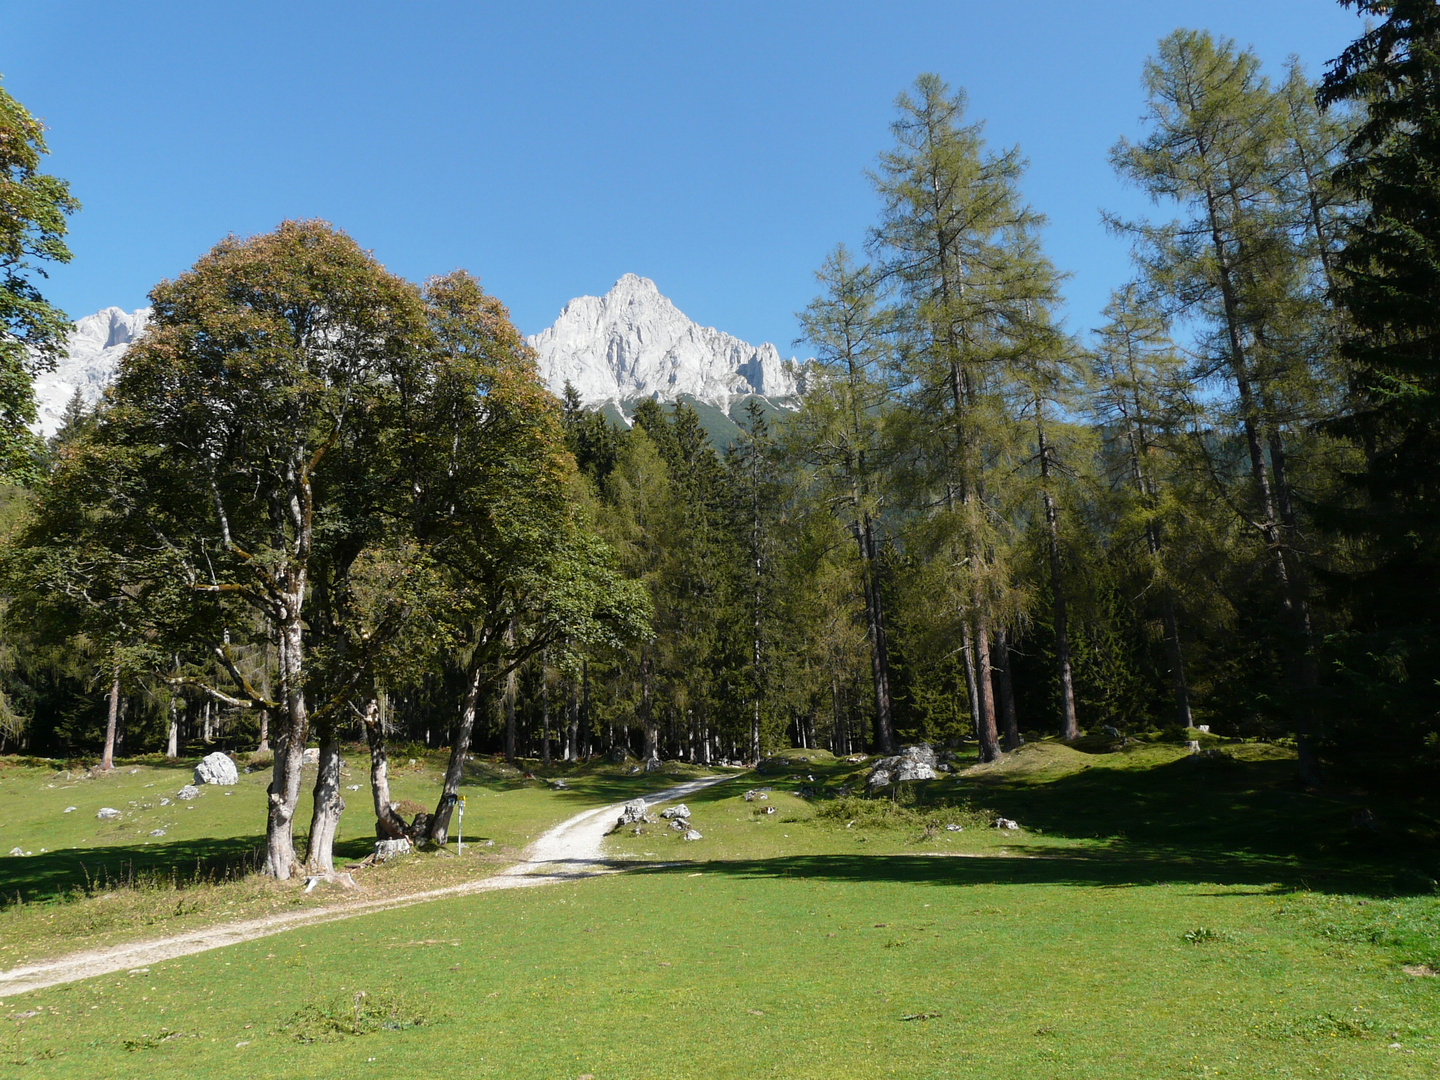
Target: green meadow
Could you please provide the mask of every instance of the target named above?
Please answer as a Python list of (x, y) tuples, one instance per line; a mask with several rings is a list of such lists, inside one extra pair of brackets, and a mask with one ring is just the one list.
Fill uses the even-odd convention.
[[(1286, 750), (1229, 743), (1218, 758), (1200, 760), (1164, 743), (1139, 743), (1115, 753), (1085, 753), (1046, 741), (1005, 760), (864, 801), (839, 793), (864, 778), (864, 767), (805, 750), (686, 799), (701, 841), (687, 842), (664, 822), (611, 833), (606, 852), (628, 872), (536, 889), (485, 893), (368, 915), (5, 1000), (0, 1062), (24, 1077), (446, 1076), (644, 1078), (705, 1077), (1434, 1077), (1440, 1065), (1440, 901), (1434, 893), (1434, 819), (1422, 804), (1302, 794)], [(471, 791), (485, 791), (484, 830), (513, 843), (584, 801), (624, 797), (661, 781), (612, 769), (587, 792), (557, 793), (517, 778), (475, 779)], [(406, 872), (464, 865), (445, 856), (417, 855)], [(21, 904), (33, 913), (89, 900)], [(991, 827), (996, 814), (1017, 820), (1017, 831)]]

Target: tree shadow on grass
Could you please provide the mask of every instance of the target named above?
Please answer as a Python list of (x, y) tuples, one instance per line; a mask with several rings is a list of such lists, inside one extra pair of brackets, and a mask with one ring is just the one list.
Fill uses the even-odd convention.
[(1120, 889), (1165, 884), (1210, 885), (1271, 893), (1314, 891), (1372, 896), (1391, 896), (1416, 891), (1401, 877), (1378, 878), (1335, 867), (1304, 867), (1263, 859), (1176, 856), (1172, 853), (1119, 850), (1083, 851), (1055, 848), (1027, 854), (961, 856), (952, 854), (808, 855), (770, 858), (638, 865), (631, 872), (641, 874), (710, 874), (752, 879), (819, 879), (857, 883), (905, 883), (955, 887), (990, 885), (1075, 886)]
[[(1187, 757), (1150, 765), (1097, 757), (1096, 763), (1059, 777), (996, 772), (910, 784), (904, 798), (923, 814), (951, 805), (985, 809), (1018, 821), (1029, 834), (1097, 842), (1080, 848), (1046, 848), (1027, 837), (1025, 855), (966, 858), (842, 855), (705, 864), (717, 872), (745, 874), (807, 873), (870, 880), (909, 879), (958, 884), (997, 881), (1069, 883), (1112, 886), (1163, 882), (1312, 888), (1369, 895), (1430, 892), (1440, 874), (1440, 835), (1435, 806), (1406, 791), (1392, 794), (1314, 793), (1299, 788), (1293, 761)], [(815, 802), (824, 802), (827, 778), (844, 772), (816, 765), (806, 767), (815, 776), (746, 777), (745, 786), (767, 786), (778, 790), (819, 789)], [(734, 786), (697, 793), (691, 801), (700, 804), (734, 796)]]
[(254, 870), (263, 858), (264, 837), (252, 836), (58, 850), (35, 855), (0, 860), (0, 908), (22, 901), (44, 900), (78, 892), (103, 892), (114, 888), (153, 885), (181, 885), (238, 878)]

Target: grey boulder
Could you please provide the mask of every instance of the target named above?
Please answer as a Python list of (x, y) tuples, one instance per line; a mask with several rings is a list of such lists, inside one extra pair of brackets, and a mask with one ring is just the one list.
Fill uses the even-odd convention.
[(409, 853), (412, 849), (410, 840), (405, 838), (376, 840), (375, 846), (374, 861), (380, 863)]
[(691, 817), (691, 813), (686, 805), (682, 803), (661, 812), (661, 817), (667, 819), (683, 818), (687, 819)]
[(622, 826), (644, 822), (646, 816), (647, 804), (644, 799), (635, 799), (624, 804), (618, 823)]
[(234, 762), (228, 755), (217, 751), (206, 756), (194, 769), (194, 784), (235, 785), (238, 781), (238, 771)]
[(102, 807), (97, 813), (96, 818), (102, 820), (111, 820), (121, 818), (121, 811), (117, 809), (108, 807)]
[(183, 800), (192, 800), (196, 798), (200, 795), (199, 789), (193, 785), (186, 785), (177, 792), (176, 798)]

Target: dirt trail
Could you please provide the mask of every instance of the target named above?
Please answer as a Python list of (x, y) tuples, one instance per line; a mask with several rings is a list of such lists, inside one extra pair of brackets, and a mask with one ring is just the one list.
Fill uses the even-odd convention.
[[(473, 882), (384, 899), (352, 901), (325, 908), (220, 925), (156, 940), (117, 945), (0, 971), (0, 999), (69, 982), (134, 969), (299, 928), (341, 920), (378, 911), (402, 908), (440, 898), (501, 889), (533, 887), (618, 871), (619, 867), (605, 862), (601, 855), (602, 839), (614, 823), (622, 805), (618, 803), (580, 813), (544, 833), (523, 853), (522, 860), (493, 875)], [(728, 775), (695, 781), (643, 796), (650, 805), (674, 800), (732, 778)]]

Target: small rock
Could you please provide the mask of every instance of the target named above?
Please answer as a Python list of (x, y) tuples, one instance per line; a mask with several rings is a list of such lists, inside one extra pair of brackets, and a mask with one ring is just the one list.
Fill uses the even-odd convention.
[(196, 798), (200, 795), (199, 789), (193, 785), (185, 785), (177, 794), (177, 798), (183, 800), (192, 800)]
[(148, 835), (151, 837), (162, 837), (167, 834), (165, 829), (155, 829), (150, 831)]
[(21, 857), (25, 855), (25, 853), (23, 849), (17, 846), (10, 850), (9, 855), (13, 857)]
[(759, 796), (757, 792), (752, 790), (747, 790), (742, 797), (744, 801), (749, 802), (755, 801)]
[(217, 751), (204, 757), (194, 770), (194, 784), (235, 785), (238, 781), (238, 771), (234, 762), (228, 755)]
[(1201, 750), (1200, 743), (1194, 739), (1186, 743), (1187, 751), (1192, 754), (1198, 754)]
[(1120, 732), (1113, 725), (1105, 725), (1100, 728), (1102, 734), (1107, 737), (1113, 739), (1117, 739), (1121, 737)]
[(697, 841), (702, 839), (702, 834), (692, 828), (684, 833), (682, 839), (686, 841)]
[(670, 829), (677, 831), (684, 831), (687, 826), (687, 822), (677, 819), (670, 821)]
[(1210, 733), (1210, 725), (1206, 724), (1203, 724), (1198, 726), (1197, 730), (1202, 733), (1206, 734)]
[(765, 815), (772, 815), (776, 813), (776, 808), (773, 806), (766, 806), (759, 812)]
[(67, 814), (76, 811), (78, 807), (70, 806), (64, 809), (63, 813)]
[(553, 790), (569, 790), (569, 785), (562, 779), (555, 779), (549, 782)]
[(963, 827), (955, 824), (947, 824), (944, 829), (949, 832), (956, 832), (963, 831)]
[(643, 826), (639, 824), (636, 824), (632, 831), (632, 835), (639, 836), (643, 834)]
[(139, 768), (131, 768), (128, 772), (129, 775), (133, 775), (139, 772)]
[(1002, 817), (998, 817), (993, 824), (993, 828), (1009, 830), (1017, 830), (1020, 826), (1013, 820)]
[(101, 820), (109, 820), (121, 818), (121, 811), (117, 809), (108, 807), (102, 807), (97, 813), (97, 818)]
[(952, 765), (948, 763), (938, 763), (935, 767), (936, 773), (950, 773), (954, 771)]
[(406, 838), (376, 840), (374, 857), (375, 863), (380, 863), (408, 854), (412, 849), (410, 840)]
[(166, 797), (162, 797), (159, 801), (159, 806), (166, 806), (171, 804), (171, 800)]
[(649, 758), (644, 765), (644, 770), (647, 774), (659, 771), (663, 765), (658, 758)]
[(687, 819), (691, 817), (691, 813), (686, 805), (682, 803), (661, 812), (661, 817), (668, 820), (678, 818), (683, 818)]
[(630, 801), (624, 804), (618, 823), (622, 826), (642, 822), (645, 818), (647, 807), (647, 802), (643, 798)]

